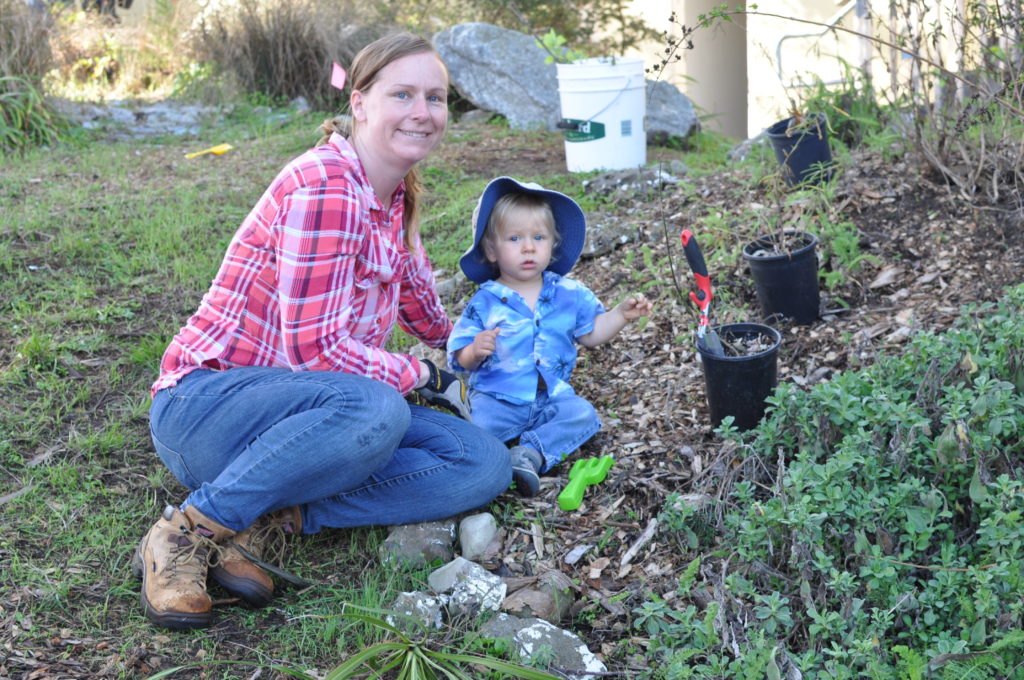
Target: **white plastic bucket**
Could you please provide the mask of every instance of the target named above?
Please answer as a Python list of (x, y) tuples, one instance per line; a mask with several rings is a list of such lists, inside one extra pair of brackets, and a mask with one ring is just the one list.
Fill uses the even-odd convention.
[(567, 167), (570, 172), (583, 172), (600, 169), (613, 170), (639, 167), (646, 163), (646, 134), (644, 128), (645, 104), (645, 84), (643, 59), (617, 57), (586, 59), (569, 64), (556, 64), (562, 120), (558, 126), (564, 129)]

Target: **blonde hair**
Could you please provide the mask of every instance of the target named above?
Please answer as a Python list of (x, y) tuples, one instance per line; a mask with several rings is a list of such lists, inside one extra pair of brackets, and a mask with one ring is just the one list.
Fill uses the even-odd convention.
[[(406, 31), (383, 37), (367, 45), (358, 52), (351, 63), (348, 74), (351, 89), (365, 92), (374, 84), (381, 70), (396, 60), (416, 54), (429, 53), (435, 55), (447, 74), (447, 67), (439, 53), (426, 38)], [(418, 170), (414, 165), (405, 176), (404, 219), (406, 247), (412, 251), (419, 235), (419, 201), (423, 187)], [(350, 116), (340, 116), (323, 121), (319, 129), (324, 135), (318, 145), (325, 144), (333, 132), (349, 138), (355, 133), (356, 127)]]
[(561, 239), (550, 204), (540, 195), (525, 193), (513, 192), (504, 195), (496, 201), (489, 217), (487, 225), (481, 239), (493, 248), (497, 243), (502, 228), (517, 220), (538, 219), (544, 223), (550, 231), (553, 240), (552, 248), (558, 247)]

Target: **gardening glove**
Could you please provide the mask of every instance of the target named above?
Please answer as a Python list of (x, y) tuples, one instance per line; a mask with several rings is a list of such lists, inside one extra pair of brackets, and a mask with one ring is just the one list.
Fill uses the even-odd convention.
[(430, 404), (440, 406), (469, 421), (471, 411), (467, 396), (467, 391), (465, 386), (454, 373), (444, 370), (438, 369), (434, 363), (425, 359), (419, 360), (428, 367), (429, 375), (426, 385), (414, 390)]

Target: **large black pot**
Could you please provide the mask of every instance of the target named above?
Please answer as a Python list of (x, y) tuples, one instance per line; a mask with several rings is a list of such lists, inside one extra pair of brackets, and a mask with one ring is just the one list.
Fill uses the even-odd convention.
[(706, 392), (712, 426), (717, 427), (726, 416), (733, 416), (735, 426), (741, 430), (749, 430), (756, 426), (764, 414), (766, 405), (765, 401), (777, 385), (777, 354), (781, 341), (781, 334), (767, 325), (748, 323), (724, 324), (716, 329), (719, 336), (727, 344), (744, 338), (761, 337), (770, 339), (771, 345), (766, 349), (756, 354), (744, 356), (728, 356), (714, 355), (698, 343), (703, 368)]
[(817, 185), (829, 180), (833, 171), (833, 161), (830, 149), (826, 119), (824, 113), (811, 114), (810, 119), (797, 127), (791, 127), (793, 117), (779, 121), (767, 129), (766, 133), (772, 144), (777, 160), (781, 166), (783, 176), (788, 186), (807, 184)]
[(743, 256), (750, 268), (755, 284), (757, 296), (765, 321), (777, 316), (788, 318), (798, 324), (810, 324), (819, 318), (820, 296), (818, 278), (818, 263), (816, 251), (818, 239), (814, 234), (794, 231), (784, 231), (784, 249), (779, 245), (780, 238), (778, 234), (765, 235), (747, 244), (743, 250)]

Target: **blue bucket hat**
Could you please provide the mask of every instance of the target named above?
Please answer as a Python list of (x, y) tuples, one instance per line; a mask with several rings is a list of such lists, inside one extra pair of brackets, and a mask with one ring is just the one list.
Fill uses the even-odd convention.
[(586, 231), (586, 221), (582, 210), (576, 202), (564, 194), (546, 189), (535, 183), (523, 183), (509, 177), (498, 177), (489, 183), (481, 196), (473, 216), (474, 239), (473, 244), (460, 259), (460, 265), (467, 278), (479, 284), (498, 277), (496, 268), (487, 261), (481, 243), (496, 202), (503, 196), (510, 193), (521, 193), (542, 196), (551, 208), (560, 240), (553, 253), (547, 269), (561, 275), (567, 274), (575, 264), (583, 248)]

